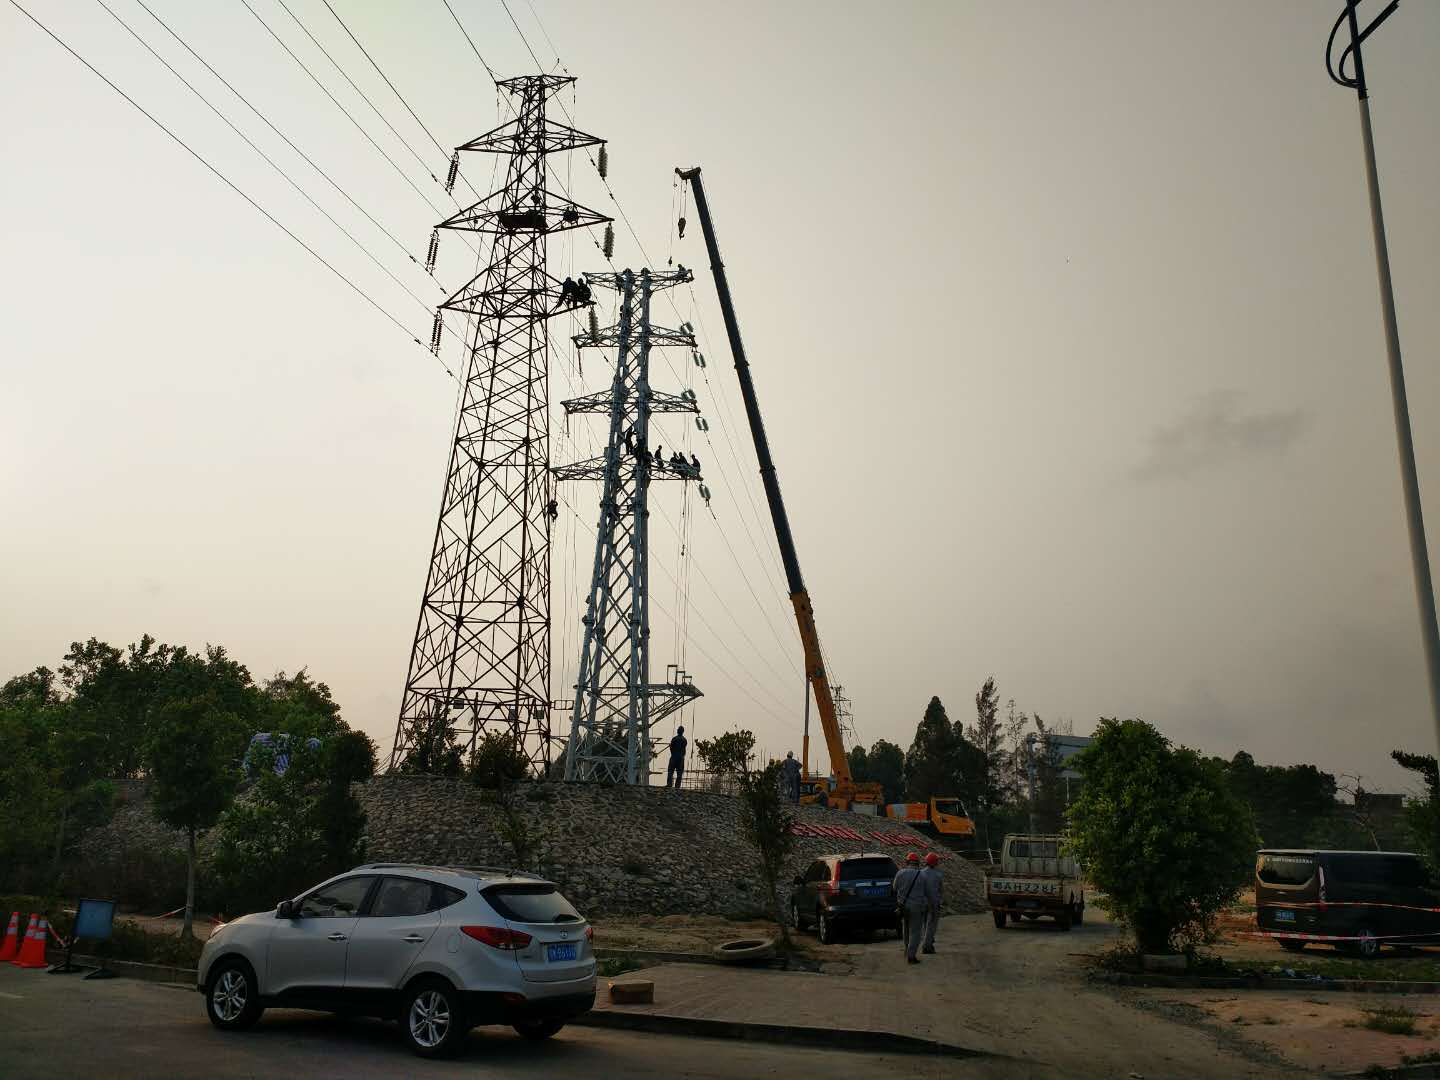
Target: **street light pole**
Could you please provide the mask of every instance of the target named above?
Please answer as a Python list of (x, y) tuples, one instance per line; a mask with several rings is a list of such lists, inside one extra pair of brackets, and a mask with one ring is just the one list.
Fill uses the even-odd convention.
[[(1337, 84), (1357, 90), (1371, 216), (1405, 508), (1436, 740), (1440, 746), (1440, 637), (1421, 504), (1385, 231), (1361, 43), (1398, 7), (1398, 0), (1392, 0), (1362, 32), (1359, 28), (1356, 11), (1359, 0), (1346, 0), (1346, 7), (1332, 29), (1326, 52), (1327, 71)], [(1332, 63), (1335, 40), (1341, 22), (1348, 22), (1351, 41), (1336, 63)], [(1346, 57), (1353, 57), (1354, 77), (1345, 75)]]

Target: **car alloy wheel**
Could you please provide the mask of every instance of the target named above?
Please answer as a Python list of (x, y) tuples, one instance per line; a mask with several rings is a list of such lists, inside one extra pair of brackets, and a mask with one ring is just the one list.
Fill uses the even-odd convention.
[(800, 909), (797, 901), (792, 899), (790, 906), (790, 912), (792, 924), (796, 929), (803, 929), (803, 925), (800, 913)]
[(826, 912), (822, 911), (818, 915), (817, 934), (820, 942), (827, 945), (833, 941), (833, 928), (830, 918)]
[(1361, 956), (1368, 959), (1376, 957), (1380, 951), (1380, 942), (1370, 928), (1362, 927), (1358, 932), (1354, 950)]
[(223, 972), (212, 988), (211, 996), (212, 1004), (218, 1017), (227, 1023), (235, 1023), (244, 1011), (248, 998), (248, 989), (245, 977), (237, 968), (232, 967)]
[(253, 972), (243, 960), (232, 957), (219, 961), (210, 972), (204, 997), (207, 1015), (213, 1025), (221, 1030), (236, 1031), (249, 1028), (258, 1020), (264, 1010), (259, 1001), (257, 987)]
[(408, 1022), (411, 1037), (419, 1048), (433, 1051), (443, 1044), (451, 1029), (452, 1019), (449, 1003), (444, 994), (437, 989), (425, 989), (415, 996), (409, 1011)]

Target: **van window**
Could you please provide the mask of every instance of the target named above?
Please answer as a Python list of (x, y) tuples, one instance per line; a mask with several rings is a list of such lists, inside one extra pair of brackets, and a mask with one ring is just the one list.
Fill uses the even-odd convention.
[(1274, 885), (1304, 885), (1314, 877), (1315, 863), (1313, 856), (1303, 855), (1284, 855), (1262, 854), (1257, 861), (1257, 876), (1261, 882)]
[(1355, 885), (1415, 888), (1427, 885), (1427, 876), (1422, 863), (1417, 856), (1358, 853), (1335, 853), (1327, 858), (1327, 871), (1338, 882)]

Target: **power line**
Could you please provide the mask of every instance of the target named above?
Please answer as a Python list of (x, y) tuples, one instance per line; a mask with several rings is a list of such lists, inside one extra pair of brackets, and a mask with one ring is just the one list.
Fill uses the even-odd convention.
[(306, 73), (315, 84), (350, 121), (362, 135), (391, 166), (396, 172), (427, 204), (436, 215), (444, 217), (444, 211), (432, 201), (413, 181), (318, 78), (310, 69), (290, 48), (270, 26), (268, 22), (253, 8), (248, 0), (240, 0), (245, 7), (280, 46)]
[[(538, 71), (544, 73), (544, 66), (538, 58), (510, 9), (506, 0), (501, 0), (501, 4), (515, 29), (535, 63)], [(564, 107), (561, 102), (562, 112)]]
[(347, 83), (363, 100), (387, 128), (415, 159), (437, 185), (442, 183), (419, 154), (388, 120), (369, 97), (350, 77), (344, 68), (318, 40), (299, 17), (292, 10), (285, 0), (275, 0), (312, 43), (321, 52)]
[(99, 5), (193, 94), (267, 163), (397, 285), (407, 293), (424, 309), (429, 311), (431, 307), (403, 282), (372, 252), (327, 211), (288, 173), (282, 168), (162, 56), (155, 49), (103, 0), (95, 0)]
[(476, 57), (485, 69), (493, 82), (498, 82), (495, 72), (484, 59), (448, 0), (442, 1), (473, 51)]
[(142, 0), (135, 0), (139, 5), (220, 82), (244, 104), (358, 211), (398, 247), (412, 263), (419, 266), (419, 262), (404, 244), (366, 210), (336, 181), (287, 136), (259, 109), (199, 54), (162, 18), (158, 15)]
[[(233, 191), (303, 248), (313, 257), (422, 348), (424, 344), (392, 314), (285, 225), (162, 122), (106, 76), (16, 0), (8, 0), (12, 5), (48, 36), (125, 100)], [(447, 368), (447, 374), (454, 376)]]
[[(447, 155), (451, 152), (442, 146), (430, 130), (416, 113), (409, 103), (344, 21), (328, 0), (321, 0), (345, 32), (420, 127), (442, 155)], [(464, 176), (460, 177), (478, 198), (479, 194)]]

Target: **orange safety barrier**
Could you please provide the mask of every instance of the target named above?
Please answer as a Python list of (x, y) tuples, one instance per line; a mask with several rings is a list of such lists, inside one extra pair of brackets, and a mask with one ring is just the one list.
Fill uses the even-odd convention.
[(0, 961), (12, 960), (18, 955), (20, 943), (18, 925), (19, 911), (12, 912), (2, 947), (0, 945)]
[(43, 916), (38, 917), (32, 916), (32, 922), (26, 933), (25, 939), (17, 959), (11, 962), (23, 968), (45, 968), (49, 966), (45, 958), (45, 952), (48, 922)]

